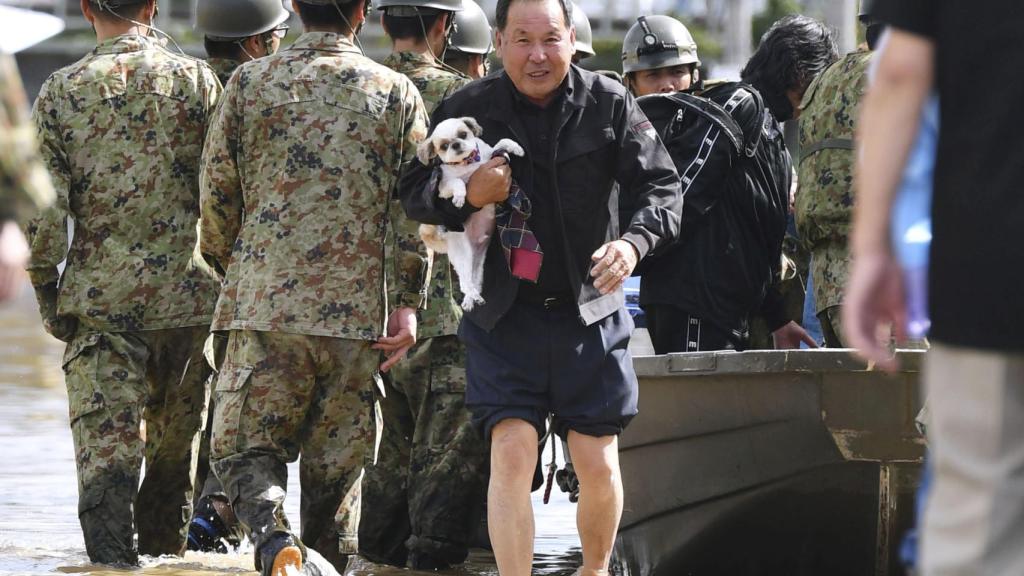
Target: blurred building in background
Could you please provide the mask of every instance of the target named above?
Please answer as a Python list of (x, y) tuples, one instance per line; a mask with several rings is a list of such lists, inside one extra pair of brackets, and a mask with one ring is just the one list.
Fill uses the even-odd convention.
[[(711, 77), (735, 76), (756, 45), (756, 40), (772, 21), (787, 13), (800, 12), (825, 20), (839, 32), (842, 51), (852, 50), (857, 41), (856, 15), (858, 0), (577, 0), (591, 20), (598, 56), (583, 62), (589, 68), (620, 69), (621, 38), (638, 15), (659, 13), (673, 15), (682, 20), (691, 29), (700, 47), (701, 59), (708, 65)], [(0, 4), (18, 6), (50, 13), (65, 19), (68, 29), (59, 36), (18, 55), (27, 90), (33, 98), (44, 79), (55, 69), (78, 59), (95, 45), (92, 32), (80, 13), (78, 0), (0, 0)], [(193, 30), (196, 0), (161, 0), (157, 26), (173, 36), (185, 51), (202, 57), (202, 40)], [(378, 13), (374, 11), (361, 37), (363, 45), (371, 57), (384, 58), (390, 49), (380, 27)], [(487, 13), (493, 18), (496, 0), (479, 0)], [(297, 17), (292, 17), (292, 39), (302, 29)]]

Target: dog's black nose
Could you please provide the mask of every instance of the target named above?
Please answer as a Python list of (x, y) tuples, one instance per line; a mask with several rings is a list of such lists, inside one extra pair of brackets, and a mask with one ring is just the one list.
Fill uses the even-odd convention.
[(456, 152), (460, 152), (462, 148), (462, 144), (457, 141), (452, 143), (451, 148)]

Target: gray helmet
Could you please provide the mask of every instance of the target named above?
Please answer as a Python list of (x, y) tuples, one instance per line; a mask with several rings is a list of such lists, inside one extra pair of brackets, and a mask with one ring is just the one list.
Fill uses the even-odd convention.
[(485, 55), (490, 53), (493, 47), (491, 26), (483, 9), (472, 0), (462, 0), (462, 11), (458, 12), (454, 18), (455, 30), (450, 39), (449, 50), (472, 54), (478, 54)]
[(588, 58), (594, 56), (596, 52), (593, 47), (593, 37), (591, 25), (587, 16), (579, 5), (574, 2), (572, 9), (572, 18), (576, 33), (575, 51), (583, 58)]
[(691, 34), (681, 22), (667, 15), (640, 16), (637, 21), (628, 31), (623, 42), (622, 60), (624, 73), (688, 64), (700, 65), (697, 53), (697, 46)]
[(421, 14), (427, 14), (439, 11), (446, 11), (457, 12), (463, 10), (461, 0), (378, 0), (373, 3), (377, 9), (386, 11), (390, 15), (402, 17), (403, 16), (411, 17)]
[(874, 0), (861, 0), (858, 15), (859, 19), (863, 22), (872, 19), (875, 2)]
[(267, 32), (276, 28), (288, 20), (289, 12), (284, 9), (281, 0), (198, 0), (196, 8), (196, 28), (207, 37), (217, 39), (240, 39)]

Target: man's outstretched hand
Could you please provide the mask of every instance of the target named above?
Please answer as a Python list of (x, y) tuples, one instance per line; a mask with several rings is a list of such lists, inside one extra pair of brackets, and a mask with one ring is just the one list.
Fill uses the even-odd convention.
[(405, 357), (410, 348), (416, 343), (417, 327), (416, 309), (406, 307), (396, 309), (389, 317), (387, 324), (387, 335), (378, 339), (377, 343), (373, 345), (373, 349), (379, 350), (384, 353), (386, 360), (380, 367), (381, 372), (387, 372), (396, 364)]
[(842, 323), (846, 339), (850, 346), (857, 349), (860, 356), (886, 370), (894, 370), (898, 367), (888, 347), (889, 326), (895, 333), (897, 342), (906, 342), (906, 311), (902, 278), (899, 266), (890, 253), (877, 252), (854, 257), (851, 267), (851, 272), (843, 307)]
[(604, 245), (592, 254), (594, 265), (591, 271), (591, 275), (594, 279), (594, 286), (602, 294), (607, 295), (618, 289), (632, 273), (638, 262), (638, 253), (636, 248), (630, 243), (624, 240), (615, 240)]

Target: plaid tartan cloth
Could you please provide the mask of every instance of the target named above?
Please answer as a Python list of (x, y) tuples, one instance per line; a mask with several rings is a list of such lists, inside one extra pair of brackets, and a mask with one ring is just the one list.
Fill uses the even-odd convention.
[(514, 277), (536, 283), (538, 279), (543, 260), (543, 250), (527, 222), (532, 212), (532, 206), (529, 199), (517, 183), (513, 180), (508, 198), (496, 206), (496, 226), (501, 244), (510, 273)]

